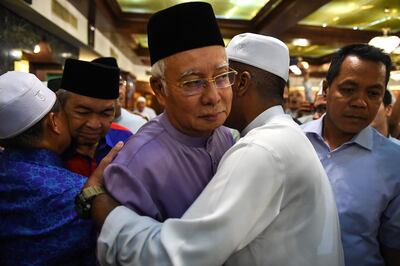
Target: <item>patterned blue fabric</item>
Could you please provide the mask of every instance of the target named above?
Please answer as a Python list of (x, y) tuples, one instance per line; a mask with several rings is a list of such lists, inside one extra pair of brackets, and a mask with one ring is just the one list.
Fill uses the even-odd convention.
[(95, 265), (95, 236), (91, 221), (82, 220), (78, 218), (74, 209), (74, 198), (86, 181), (85, 177), (75, 174), (63, 168), (63, 162), (55, 153), (42, 149), (34, 149), (30, 150), (7, 150), (0, 154), (0, 266), (15, 265)]

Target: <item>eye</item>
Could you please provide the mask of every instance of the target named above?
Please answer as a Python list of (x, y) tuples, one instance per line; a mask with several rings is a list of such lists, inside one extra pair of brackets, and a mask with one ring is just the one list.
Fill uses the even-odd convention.
[(231, 85), (230, 78), (230, 73), (224, 73), (215, 77), (215, 80), (217, 87), (226, 87), (230, 85)]
[(87, 115), (90, 113), (87, 111), (76, 111), (77, 114), (82, 116)]
[(204, 85), (205, 81), (201, 79), (197, 79), (197, 80), (184, 81), (182, 84), (182, 88), (183, 87), (186, 89), (196, 89), (204, 87)]
[(377, 98), (381, 96), (381, 92), (377, 90), (370, 90), (372, 91), (368, 91), (368, 96), (372, 98)]
[(344, 87), (340, 88), (340, 91), (344, 94), (350, 94), (354, 92), (356, 90), (352, 87)]
[(104, 112), (101, 114), (105, 117), (113, 116), (114, 115), (114, 111), (109, 110)]
[(229, 81), (229, 75), (228, 73), (225, 73), (221, 74), (215, 77), (216, 82), (220, 82)]

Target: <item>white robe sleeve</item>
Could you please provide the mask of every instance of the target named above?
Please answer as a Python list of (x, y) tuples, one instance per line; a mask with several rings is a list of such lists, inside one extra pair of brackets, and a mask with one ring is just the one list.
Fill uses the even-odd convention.
[(150, 218), (139, 216), (125, 207), (119, 207), (110, 214), (103, 227), (98, 242), (98, 257), (101, 265), (150, 265), (205, 266), (222, 265), (230, 255), (244, 247), (262, 232), (274, 219), (279, 214), (284, 191), (285, 176), (284, 161), (272, 150), (258, 145), (239, 142), (225, 154), (215, 176), (181, 219), (168, 219), (162, 224)]

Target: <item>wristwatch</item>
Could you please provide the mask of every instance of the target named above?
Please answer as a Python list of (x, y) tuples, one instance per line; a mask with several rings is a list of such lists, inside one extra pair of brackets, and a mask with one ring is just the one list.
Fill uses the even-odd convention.
[(90, 218), (91, 208), (92, 202), (96, 196), (101, 194), (106, 193), (106, 192), (102, 186), (94, 185), (83, 189), (75, 198), (75, 209), (79, 217), (84, 219), (88, 219)]

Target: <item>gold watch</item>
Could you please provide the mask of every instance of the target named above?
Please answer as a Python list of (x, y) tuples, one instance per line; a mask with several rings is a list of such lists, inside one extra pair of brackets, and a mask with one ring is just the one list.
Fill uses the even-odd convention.
[(75, 209), (78, 214), (79, 217), (85, 219), (89, 219), (90, 217), (91, 207), (93, 199), (98, 195), (102, 194), (106, 192), (103, 186), (102, 186), (95, 185), (84, 188), (75, 198)]

